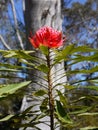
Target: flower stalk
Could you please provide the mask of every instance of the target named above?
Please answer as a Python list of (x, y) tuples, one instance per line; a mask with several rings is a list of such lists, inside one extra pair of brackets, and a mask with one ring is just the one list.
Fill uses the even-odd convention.
[(28, 38), (30, 42), (33, 46), (35, 48), (39, 48), (46, 57), (47, 64), (48, 70), (47, 76), (48, 82), (48, 88), (49, 104), (50, 124), (50, 130), (54, 130), (54, 101), (53, 90), (54, 86), (53, 88), (53, 83), (52, 79), (53, 77), (52, 72), (52, 68), (53, 64), (50, 62), (52, 62), (51, 59), (51, 54), (50, 56), (51, 50), (49, 49), (54, 48), (58, 48), (62, 46), (63, 44), (62, 33), (52, 28), (52, 27), (45, 26), (41, 28), (35, 33), (34, 37), (31, 32), (30, 35)]
[(48, 49), (49, 52), (47, 56), (46, 57), (47, 61), (47, 65), (49, 69), (47, 76), (48, 80), (48, 91), (49, 101), (49, 105), (50, 119), (50, 130), (54, 130), (54, 104), (53, 91), (52, 92), (53, 88), (52, 80), (51, 73), (52, 69), (51, 71), (51, 66), (50, 53), (50, 49)]

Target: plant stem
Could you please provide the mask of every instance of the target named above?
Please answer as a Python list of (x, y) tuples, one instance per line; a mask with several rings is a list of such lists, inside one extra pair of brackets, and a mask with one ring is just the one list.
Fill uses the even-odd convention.
[(54, 130), (54, 100), (52, 92), (53, 87), (52, 84), (51, 70), (51, 64), (50, 55), (50, 51), (48, 48), (49, 54), (46, 56), (47, 60), (47, 65), (49, 69), (49, 71), (47, 75), (48, 79), (48, 92), (49, 100), (49, 104), (50, 118), (50, 130)]

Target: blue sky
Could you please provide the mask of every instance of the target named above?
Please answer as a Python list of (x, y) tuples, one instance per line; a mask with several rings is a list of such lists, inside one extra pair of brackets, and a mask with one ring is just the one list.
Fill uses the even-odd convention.
[[(82, 4), (83, 4), (88, 0), (71, 0), (70, 4), (68, 4), (69, 9), (74, 2), (78, 2)], [(63, 1), (66, 2), (66, 0)]]
[[(16, 12), (18, 20), (22, 22), (24, 25), (24, 20), (23, 11), (22, 4), (22, 0), (14, 0)], [(12, 9), (11, 5), (9, 3), (8, 10), (9, 16), (11, 20), (12, 24), (14, 22), (13, 18)]]
[[(83, 4), (88, 0), (72, 0), (71, 3), (75, 2), (79, 2)], [(67, 1), (65, 0), (64, 0), (65, 2)]]
[[(71, 0), (74, 2), (79, 2), (83, 4), (88, 0)], [(65, 1), (66, 1), (67, 0), (65, 0)]]

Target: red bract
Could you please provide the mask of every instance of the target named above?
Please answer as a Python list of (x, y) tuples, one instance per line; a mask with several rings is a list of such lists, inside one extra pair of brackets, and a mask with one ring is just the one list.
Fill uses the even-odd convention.
[(35, 48), (39, 48), (40, 46), (41, 45), (46, 46), (50, 48), (57, 48), (61, 46), (62, 46), (63, 42), (62, 35), (62, 33), (58, 31), (53, 29), (54, 28), (48, 27), (42, 27), (42, 28), (38, 30), (34, 36), (31, 34), (31, 37), (30, 35), (29, 40), (31, 43)]

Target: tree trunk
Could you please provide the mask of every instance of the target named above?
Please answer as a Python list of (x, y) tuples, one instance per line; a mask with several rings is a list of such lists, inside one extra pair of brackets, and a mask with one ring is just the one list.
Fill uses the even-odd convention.
[[(25, 0), (25, 7), (24, 14), (26, 26), (27, 39), (31, 30), (33, 33), (33, 34), (41, 27), (46, 26), (50, 26), (60, 31), (61, 31), (62, 26), (61, 13), (61, 0)], [(37, 101), (32, 101), (32, 91), (36, 89), (39, 89), (43, 86), (39, 86), (33, 83), (28, 90), (27, 95), (24, 97), (22, 105), (21, 110), (22, 111), (29, 107), (30, 106), (35, 104), (39, 102)], [(57, 82), (55, 83), (59, 83), (66, 82), (66, 77), (60, 78), (59, 77), (60, 75), (64, 73), (64, 69), (64, 65), (65, 64), (61, 63), (57, 65), (56, 65), (53, 70), (53, 73), (55, 73), (54, 78), (53, 80)], [(42, 84), (47, 84), (40, 78), (37, 77), (43, 77), (43, 73), (39, 72), (35, 70), (29, 75), (29, 79), (32, 79), (32, 77), (34, 81), (39, 81), (41, 85)], [(49, 130), (49, 127), (43, 124), (40, 124), (37, 126), (43, 130)], [(29, 50), (34, 49), (31, 46), (31, 44), (27, 42), (26, 49)], [(39, 56), (41, 58), (42, 56), (38, 51), (35, 55)], [(25, 130), (34, 130), (33, 128), (29, 128)], [(34, 109), (38, 110), (39, 108), (39, 106)], [(59, 70), (61, 68), (63, 68), (61, 71), (56, 71)], [(49, 120), (48, 116), (47, 119), (45, 118), (44, 120)], [(58, 129), (55, 130), (59, 130), (59, 127)], [(38, 76), (33, 76), (36, 75)]]

